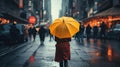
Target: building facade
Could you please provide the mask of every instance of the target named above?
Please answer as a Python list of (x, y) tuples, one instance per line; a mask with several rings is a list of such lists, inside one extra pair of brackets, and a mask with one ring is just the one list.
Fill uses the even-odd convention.
[(51, 23), (52, 22), (51, 13), (51, 0), (44, 0), (44, 4), (43, 13), (43, 18), (44, 22)]
[(62, 0), (62, 8), (60, 12), (60, 17), (63, 16), (68, 16), (69, 14), (69, 0)]

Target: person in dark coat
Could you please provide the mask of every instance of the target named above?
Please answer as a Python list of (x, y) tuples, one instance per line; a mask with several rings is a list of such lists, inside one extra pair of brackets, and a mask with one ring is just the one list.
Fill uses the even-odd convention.
[(45, 26), (41, 26), (38, 32), (39, 34), (41, 45), (45, 44), (44, 43), (46, 30), (44, 27)]
[(90, 25), (88, 24), (87, 28), (86, 26), (86, 32), (87, 38), (89, 41), (89, 39), (91, 35), (91, 29), (92, 29)]
[(32, 29), (31, 26), (28, 30), (30, 40), (32, 40)]
[(33, 27), (32, 30), (33, 39), (35, 39), (32, 41), (35, 41), (37, 31), (35, 27)]
[(13, 40), (15, 44), (18, 43), (20, 36), (20, 30), (15, 26), (17, 25), (13, 23), (13, 25), (11, 25), (10, 31), (10, 35), (12, 38), (12, 42)]
[(70, 60), (70, 46), (69, 41), (71, 41), (71, 38), (63, 38), (61, 39), (57, 37), (55, 37), (55, 41), (58, 43), (56, 43), (56, 47), (55, 60), (57, 62), (59, 62), (60, 67), (64, 67), (62, 66), (67, 67), (68, 67), (68, 60)]
[(100, 35), (103, 40), (105, 38), (105, 34), (107, 29), (107, 24), (106, 26), (105, 22), (101, 22), (103, 23), (100, 25), (101, 30), (100, 31)]
[(98, 26), (95, 25), (93, 28), (93, 37), (96, 39), (98, 35), (98, 29), (99, 31)]
[(85, 27), (83, 26), (85, 25), (81, 24), (79, 34), (80, 42), (83, 42), (84, 32)]
[(50, 32), (50, 31), (49, 29), (49, 34), (50, 38), (49, 41), (52, 41), (52, 38), (54, 40), (53, 36)]
[(25, 26), (23, 31), (24, 37), (24, 41), (27, 42), (28, 40), (29, 34), (27, 26), (26, 28)]

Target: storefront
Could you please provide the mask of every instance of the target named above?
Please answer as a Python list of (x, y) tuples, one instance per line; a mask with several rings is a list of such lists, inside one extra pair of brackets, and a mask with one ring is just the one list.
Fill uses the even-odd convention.
[(107, 24), (108, 28), (109, 28), (113, 25), (117, 23), (120, 23), (119, 20), (120, 22), (120, 8), (116, 7), (112, 7), (112, 8), (106, 10), (95, 15), (94, 16), (87, 19), (83, 21), (85, 25), (90, 24), (92, 28), (94, 25), (100, 26), (101, 23), (104, 22)]
[(27, 20), (15, 15), (8, 13), (2, 13), (3, 15), (3, 17), (0, 17), (10, 21), (10, 23), (15, 21), (19, 24), (28, 24), (29, 22)]

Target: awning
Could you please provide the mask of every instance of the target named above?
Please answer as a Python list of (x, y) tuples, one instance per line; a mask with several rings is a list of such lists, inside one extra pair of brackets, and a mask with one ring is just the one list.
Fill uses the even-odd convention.
[(96, 16), (101, 16), (99, 17), (106, 16), (115, 16), (120, 15), (120, 8), (116, 7), (112, 7), (112, 8), (106, 10), (95, 15)]
[(25, 19), (22, 18), (18, 16), (12, 15), (14, 14), (6, 13), (2, 13), (4, 16), (3, 17), (10, 20), (15, 21), (19, 24), (28, 24), (29, 22)]

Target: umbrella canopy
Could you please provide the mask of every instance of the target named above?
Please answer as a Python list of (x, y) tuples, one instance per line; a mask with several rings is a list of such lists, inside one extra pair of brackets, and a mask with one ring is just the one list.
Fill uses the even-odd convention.
[(54, 21), (53, 22), (50, 26), (49, 29), (50, 29), (50, 33), (55, 36), (59, 38), (70, 38), (74, 35), (79, 31), (79, 26), (80, 26), (79, 22), (74, 19), (71, 17), (63, 17), (59, 18)]

